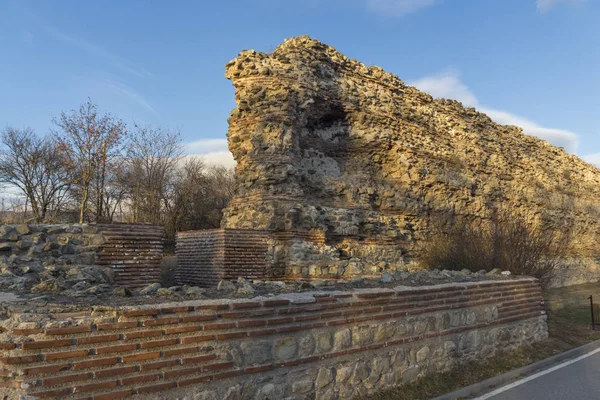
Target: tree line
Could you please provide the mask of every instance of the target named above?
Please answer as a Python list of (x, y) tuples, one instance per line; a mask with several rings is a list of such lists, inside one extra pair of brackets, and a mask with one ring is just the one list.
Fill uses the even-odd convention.
[(177, 231), (219, 227), (223, 211), (234, 191), (234, 174), (230, 168), (205, 165), (201, 158), (184, 156), (180, 131), (152, 125), (129, 125), (109, 113), (101, 114), (96, 104), (88, 99), (79, 109), (61, 113), (53, 122), (53, 127), (48, 135), (40, 136), (30, 128), (5, 127), (0, 134), (0, 185), (14, 188), (21, 196), (10, 201), (18, 205), (29, 222), (48, 223), (77, 222), (82, 223), (141, 222), (164, 225), (168, 235), (172, 238)]

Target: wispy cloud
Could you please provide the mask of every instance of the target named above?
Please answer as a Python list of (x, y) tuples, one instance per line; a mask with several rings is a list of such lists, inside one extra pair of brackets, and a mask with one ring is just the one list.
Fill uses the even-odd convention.
[(600, 168), (600, 153), (592, 153), (594, 154), (585, 155), (581, 157), (583, 160), (599, 168)]
[(458, 71), (450, 69), (437, 75), (426, 77), (410, 83), (413, 86), (430, 94), (435, 97), (453, 99), (460, 101), (467, 106), (476, 107), (482, 112), (485, 113), (496, 122), (501, 124), (521, 126), (526, 134), (546, 140), (556, 146), (564, 147), (566, 151), (573, 153), (577, 152), (579, 140), (577, 134), (567, 130), (544, 127), (526, 118), (518, 116), (508, 112), (482, 106), (475, 95), (460, 79)]
[(123, 94), (131, 100), (157, 115), (159, 115), (146, 98), (129, 86), (120, 82), (108, 79), (104, 79), (103, 83), (107, 85), (119, 93)]
[(228, 151), (227, 139), (220, 139), (215, 138), (211, 139), (203, 139), (191, 142), (185, 144), (184, 149), (188, 154), (200, 154), (212, 152), (224, 151)]
[(190, 142), (184, 145), (184, 152), (190, 156), (200, 156), (208, 164), (221, 166), (232, 167), (236, 164), (232, 154), (228, 149), (227, 143), (227, 139), (201, 139), (201, 140)]
[(416, 87), (420, 90), (430, 94), (435, 97), (441, 98), (454, 99), (460, 101), (466, 105), (470, 106), (474, 106), (478, 104), (477, 96), (460, 80), (459, 72), (453, 68), (449, 68), (441, 73), (431, 76), (425, 77), (411, 83), (409, 84)]
[(132, 63), (114, 54), (95, 44), (80, 38), (73, 37), (63, 32), (55, 27), (46, 25), (43, 28), (46, 32), (56, 39), (66, 44), (98, 57), (106, 59), (115, 67), (123, 71), (134, 75), (141, 78), (146, 77), (152, 77), (153, 75), (144, 69), (135, 68)]
[(421, 9), (430, 7), (440, 2), (440, 0), (366, 0), (366, 5), (368, 9), (374, 12), (385, 16), (400, 17), (417, 11)]
[(548, 12), (550, 9), (557, 5), (563, 3), (561, 4), (573, 5), (585, 3), (588, 0), (536, 0), (537, 9), (541, 12), (544, 13)]

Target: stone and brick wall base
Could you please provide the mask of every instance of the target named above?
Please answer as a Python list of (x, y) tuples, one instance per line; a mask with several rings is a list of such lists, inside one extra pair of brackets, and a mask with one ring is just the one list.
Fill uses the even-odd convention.
[(178, 232), (176, 245), (177, 265), (175, 276), (176, 282), (181, 285), (185, 284), (206, 287), (216, 286), (221, 279), (235, 279), (242, 277), (249, 279), (263, 279), (266, 275), (269, 232), (265, 231), (225, 229), (214, 229), (212, 230)]
[(206, 287), (216, 286), (220, 279), (272, 279), (290, 281), (301, 279), (335, 279), (384, 273), (406, 268), (403, 262), (404, 251), (396, 239), (380, 238), (370, 240), (344, 235), (326, 235), (320, 230), (302, 231), (276, 231), (222, 228), (209, 230), (178, 232), (176, 250), (177, 256), (176, 280), (179, 285), (185, 284)]
[(7, 260), (10, 265), (16, 267), (26, 267), (37, 262), (42, 268), (53, 265), (97, 265), (110, 267), (114, 273), (115, 284), (121, 286), (138, 287), (161, 281), (161, 263), (163, 255), (164, 227), (144, 224), (59, 224), (55, 225), (41, 224), (22, 225), (0, 225), (0, 261)]
[(138, 287), (160, 282), (165, 234), (163, 227), (154, 225), (138, 224), (96, 224), (95, 226), (106, 241), (99, 248), (97, 265), (110, 266), (115, 274), (115, 283), (120, 286)]
[(0, 387), (10, 400), (21, 397), (102, 400), (131, 397), (154, 399), (193, 397), (203, 399), (349, 399), (359, 397), (476, 359), (481, 359), (547, 338), (547, 330), (540, 288), (534, 279), (437, 285), (428, 287), (398, 287), (394, 289), (359, 289), (354, 291), (299, 293), (247, 300), (206, 300), (120, 309), (99, 307), (78, 312), (60, 313), (11, 310), (0, 324)]

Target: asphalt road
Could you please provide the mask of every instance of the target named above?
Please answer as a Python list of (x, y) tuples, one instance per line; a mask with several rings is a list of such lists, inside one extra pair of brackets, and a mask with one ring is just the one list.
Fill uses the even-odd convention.
[(496, 390), (477, 399), (504, 400), (577, 400), (600, 399), (600, 351), (592, 355), (569, 364), (520, 384), (522, 380)]

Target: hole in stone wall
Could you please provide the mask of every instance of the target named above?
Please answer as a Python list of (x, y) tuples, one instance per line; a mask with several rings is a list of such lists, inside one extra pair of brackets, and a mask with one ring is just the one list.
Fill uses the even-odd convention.
[[(335, 104), (330, 106), (328, 110), (324, 114), (315, 116), (315, 118), (308, 119), (306, 127), (310, 130), (317, 130), (326, 129), (333, 126), (338, 123), (342, 123), (346, 122), (346, 112), (342, 106), (338, 104)], [(318, 102), (314, 102), (318, 105), (314, 108), (319, 110)], [(327, 108), (326, 104), (323, 104), (324, 108)]]

